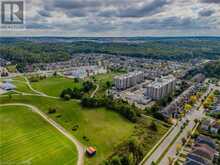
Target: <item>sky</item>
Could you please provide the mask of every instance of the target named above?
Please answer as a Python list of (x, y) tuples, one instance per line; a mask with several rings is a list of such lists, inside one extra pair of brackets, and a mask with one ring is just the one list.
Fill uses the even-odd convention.
[(118, 37), (141, 36), (220, 36), (220, 0), (25, 0), (25, 29), (21, 30), (0, 30), (0, 36), (62, 36), (75, 37)]

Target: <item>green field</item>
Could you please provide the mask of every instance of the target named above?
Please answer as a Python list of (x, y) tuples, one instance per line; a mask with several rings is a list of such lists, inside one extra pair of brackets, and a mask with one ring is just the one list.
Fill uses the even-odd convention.
[(105, 94), (106, 88), (107, 90), (106, 82), (108, 81), (112, 83), (113, 83), (113, 78), (121, 73), (117, 73), (111, 72), (112, 73), (103, 74), (99, 74), (94, 76), (95, 80), (95, 83), (98, 84), (99, 84), (99, 89), (96, 94), (96, 96), (101, 97), (103, 97)]
[(16, 87), (16, 91), (17, 91), (26, 93), (37, 94), (31, 90), (26, 83), (27, 82), (17, 81), (16, 80), (12, 82)]
[(17, 72), (16, 65), (8, 65), (6, 66), (7, 70), (11, 73), (16, 73)]
[(53, 127), (39, 116), (30, 111), (28, 108), (15, 106), (8, 106), (6, 107), (0, 107), (0, 127), (1, 125), (0, 134), (0, 164), (22, 164), (45, 165), (51, 165), (72, 164), (76, 164), (77, 158), (77, 152), (75, 147), (73, 143), (71, 142)]
[(49, 77), (43, 80), (38, 81), (40, 82), (35, 82), (31, 83), (31, 84), (34, 89), (44, 93), (48, 95), (57, 97), (60, 96), (61, 93), (63, 89), (68, 88), (72, 88), (77, 87), (77, 88), (81, 87), (81, 83), (75, 83), (73, 79), (64, 78), (64, 77), (57, 76), (55, 77)]
[[(26, 103), (34, 105), (43, 111), (47, 113), (49, 108), (52, 107), (57, 109), (57, 113), (50, 115), (50, 116), (68, 130), (69, 132), (77, 137), (77, 139), (87, 146), (93, 146), (97, 148), (97, 155), (92, 158), (86, 158), (85, 162), (92, 165), (97, 164), (101, 162), (110, 155), (113, 151), (115, 146), (116, 146), (129, 137), (133, 133), (134, 124), (133, 124), (122, 117), (118, 114), (109, 110), (103, 108), (95, 109), (86, 109), (81, 107), (78, 103), (74, 101), (70, 101), (66, 102), (61, 100), (44, 98), (45, 97), (33, 96), (12, 96), (11, 100), (7, 97), (0, 99), (0, 103), (7, 103), (11, 102)], [(74, 131), (72, 130), (74, 127), (78, 127), (78, 129)]]

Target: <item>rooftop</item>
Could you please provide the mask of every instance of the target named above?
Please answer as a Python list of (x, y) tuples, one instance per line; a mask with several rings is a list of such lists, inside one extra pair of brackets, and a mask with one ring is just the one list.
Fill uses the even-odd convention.
[(162, 77), (160, 78), (155, 80), (155, 81), (148, 85), (148, 87), (160, 88), (165, 85), (170, 83), (171, 82), (175, 80), (175, 77), (172, 75), (168, 75), (170, 76)]

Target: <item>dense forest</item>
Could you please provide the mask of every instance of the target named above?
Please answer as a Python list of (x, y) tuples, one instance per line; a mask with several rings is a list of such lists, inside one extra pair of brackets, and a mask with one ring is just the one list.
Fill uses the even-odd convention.
[(50, 63), (48, 62), (62, 61), (70, 59), (75, 53), (104, 53), (116, 55), (120, 55), (138, 57), (143, 57), (155, 59), (170, 60), (178, 60), (183, 61), (192, 59), (196, 58), (215, 59), (220, 58), (220, 38), (211, 38), (207, 39), (189, 38), (165, 39), (154, 39), (145, 40), (141, 42), (100, 42), (88, 41), (66, 42), (63, 41), (59, 42), (48, 42), (54, 38), (51, 38), (46, 41), (42, 42), (37, 40), (10, 40), (10, 42), (7, 40), (3, 41), (1, 38), (0, 53), (0, 57), (13, 62), (25, 65), (30, 64), (43, 62)]
[(220, 78), (220, 61), (215, 61), (217, 62), (210, 63), (206, 65), (205, 66), (202, 71), (207, 77), (209, 77)]

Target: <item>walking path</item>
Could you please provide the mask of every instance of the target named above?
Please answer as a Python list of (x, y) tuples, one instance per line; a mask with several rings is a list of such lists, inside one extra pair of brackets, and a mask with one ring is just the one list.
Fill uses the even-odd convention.
[(96, 84), (96, 88), (92, 93), (90, 97), (93, 98), (96, 93), (99, 89), (99, 84)]
[(48, 96), (46, 94), (36, 90), (32, 88), (32, 87), (28, 79), (26, 78), (28, 77), (24, 77), (27, 84), (30, 89), (34, 92), (42, 96)]
[(20, 103), (11, 103), (7, 104), (1, 104), (0, 107), (3, 106), (24, 106), (30, 108), (31, 110), (39, 115), (45, 120), (58, 130), (60, 132), (72, 142), (74, 143), (77, 149), (78, 155), (77, 165), (83, 165), (83, 159), (85, 150), (83, 145), (73, 136), (60, 125), (50, 118), (44, 113), (41, 111), (36, 107), (32, 105)]

